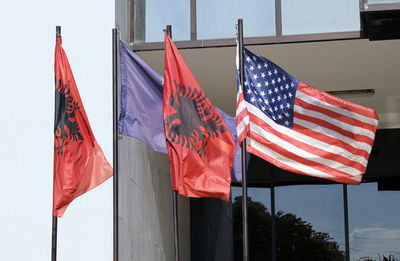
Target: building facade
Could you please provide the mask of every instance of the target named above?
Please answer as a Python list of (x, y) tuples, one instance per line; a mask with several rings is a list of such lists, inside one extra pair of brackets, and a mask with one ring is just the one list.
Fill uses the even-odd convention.
[[(120, 39), (140, 56), (159, 73), (163, 74), (163, 28), (171, 24), (173, 39), (194, 74), (212, 102), (229, 114), (234, 115), (236, 106), (235, 41), (237, 19), (244, 18), (245, 47), (272, 60), (297, 78), (319, 89), (335, 92), (340, 98), (375, 109), (380, 121), (368, 168), (361, 185), (353, 186), (334, 183), (282, 171), (255, 156), (251, 156), (248, 169), (249, 195), (249, 220), (250, 260), (400, 260), (400, 228), (398, 203), (400, 199), (400, 171), (396, 150), (400, 145), (400, 89), (397, 79), (400, 57), (397, 27), (399, 1), (318, 1), (314, 0), (302, 1), (289, 0), (215, 1), (202, 0), (180, 1), (138, 0), (116, 0), (116, 25), (120, 32)], [(173, 260), (173, 239), (172, 200), (168, 160), (167, 156), (153, 151), (146, 145), (130, 137), (123, 136), (120, 142), (120, 246), (119, 251), (121, 260)], [(181, 260), (241, 260), (241, 184), (232, 184), (231, 203), (227, 204), (215, 199), (192, 199), (179, 197), (179, 224)]]

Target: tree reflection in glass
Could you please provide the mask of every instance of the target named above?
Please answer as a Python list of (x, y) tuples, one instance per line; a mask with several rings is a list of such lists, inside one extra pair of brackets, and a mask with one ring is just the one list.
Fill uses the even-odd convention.
[[(345, 260), (345, 255), (343, 251), (339, 250), (339, 244), (330, 237), (328, 233), (320, 232), (314, 230), (311, 224), (294, 214), (278, 211), (275, 217), (277, 229), (276, 243), (277, 249), (277, 260), (316, 260), (337, 261)], [(271, 260), (271, 215), (267, 208), (261, 203), (252, 200), (249, 196), (248, 203), (249, 259), (251, 260)], [(234, 249), (234, 261), (242, 261), (242, 199), (240, 195), (234, 199), (233, 206)]]

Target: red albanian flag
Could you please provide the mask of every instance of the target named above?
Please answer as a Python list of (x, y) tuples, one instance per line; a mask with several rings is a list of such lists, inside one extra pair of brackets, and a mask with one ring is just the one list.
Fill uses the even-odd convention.
[(54, 169), (53, 192), (53, 216), (62, 217), (69, 204), (77, 197), (101, 184), (114, 174), (112, 169), (95, 139), (88, 121), (66, 54), (61, 46), (62, 40), (58, 34), (55, 51), (55, 120), (54, 133)]
[(164, 77), (163, 110), (164, 129), (166, 138), (172, 178), (172, 189), (178, 191), (179, 194), (190, 197), (215, 197), (229, 202), (231, 176), (231, 170), (233, 163), (236, 144), (226, 124), (221, 116), (215, 109), (207, 97), (169, 36), (165, 33), (165, 70)]

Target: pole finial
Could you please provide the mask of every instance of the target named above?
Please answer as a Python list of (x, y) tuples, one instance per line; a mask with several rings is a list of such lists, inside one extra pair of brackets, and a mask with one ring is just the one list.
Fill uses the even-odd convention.
[(57, 36), (61, 34), (61, 26), (56, 26), (56, 34)]
[(166, 27), (166, 31), (169, 37), (172, 39), (172, 26), (171, 25), (167, 25)]

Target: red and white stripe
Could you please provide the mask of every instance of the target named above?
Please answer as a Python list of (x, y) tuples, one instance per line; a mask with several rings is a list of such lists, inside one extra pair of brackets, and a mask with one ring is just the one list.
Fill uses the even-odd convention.
[(297, 89), (294, 110), (294, 120), (292, 130), (276, 123), (251, 103), (245, 101), (242, 88), (238, 88), (236, 117), (238, 139), (240, 144), (245, 137), (248, 151), (266, 160), (283, 169), (293, 172), (332, 180), (342, 183), (359, 184), (367, 166), (369, 156), (372, 148), (376, 130), (378, 125), (378, 120), (375, 110), (345, 101), (300, 82)]

